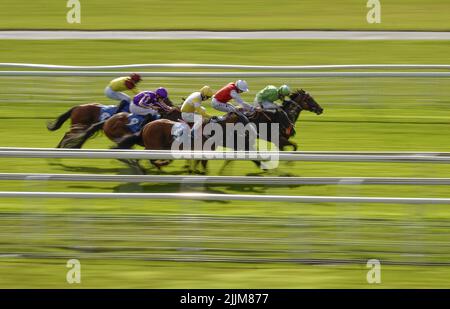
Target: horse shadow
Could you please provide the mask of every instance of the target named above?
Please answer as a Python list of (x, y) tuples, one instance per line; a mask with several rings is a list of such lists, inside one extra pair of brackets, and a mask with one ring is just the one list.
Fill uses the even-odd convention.
[(107, 168), (103, 167), (85, 166), (75, 166), (64, 164), (63, 162), (55, 160), (51, 160), (48, 164), (54, 167), (58, 167), (67, 172), (77, 172), (95, 174), (108, 174), (106, 173), (122, 174), (130, 171), (132, 169), (128, 167), (126, 168), (115, 167)]
[[(226, 192), (212, 188), (209, 185), (205, 186), (201, 184), (170, 183), (124, 183), (116, 186), (112, 189), (116, 193), (132, 192), (135, 193), (183, 193), (188, 192), (218, 194), (226, 194)], [(231, 201), (223, 200), (203, 200), (200, 202), (209, 203), (214, 203), (227, 204)]]

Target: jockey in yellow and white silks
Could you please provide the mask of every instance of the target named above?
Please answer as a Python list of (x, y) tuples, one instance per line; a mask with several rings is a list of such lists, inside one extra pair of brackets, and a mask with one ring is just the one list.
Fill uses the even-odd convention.
[(105, 89), (105, 95), (109, 98), (114, 100), (123, 101), (131, 102), (131, 97), (124, 93), (126, 91), (132, 92), (134, 96), (141, 91), (137, 88), (137, 84), (141, 81), (141, 75), (134, 73), (129, 76), (117, 78), (111, 81)]
[(211, 98), (213, 94), (212, 89), (208, 86), (204, 86), (197, 92), (195, 92), (188, 96), (183, 103), (181, 108), (182, 116), (183, 120), (189, 123), (193, 123), (192, 132), (193, 133), (201, 127), (203, 122), (204, 118), (208, 119), (212, 117), (207, 113), (205, 109), (202, 105), (202, 102), (207, 100)]

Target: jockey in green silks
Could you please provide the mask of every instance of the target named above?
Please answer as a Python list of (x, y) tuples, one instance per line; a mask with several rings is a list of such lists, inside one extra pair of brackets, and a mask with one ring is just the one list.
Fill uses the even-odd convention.
[(274, 102), (278, 100), (283, 101), (285, 97), (291, 95), (291, 90), (287, 85), (283, 85), (278, 88), (272, 85), (269, 85), (257, 93), (254, 101), (258, 104), (266, 111), (272, 112), (276, 112), (280, 107)]

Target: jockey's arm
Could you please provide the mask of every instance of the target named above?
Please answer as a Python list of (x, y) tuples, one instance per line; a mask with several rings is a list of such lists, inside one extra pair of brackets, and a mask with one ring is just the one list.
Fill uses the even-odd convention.
[(213, 117), (206, 112), (206, 109), (203, 108), (200, 103), (194, 103), (195, 113), (200, 114), (202, 117), (210, 119), (209, 118)]
[(167, 111), (173, 110), (172, 109), (172, 107), (168, 105), (164, 102), (164, 99), (160, 99), (162, 100), (158, 100), (158, 105), (159, 103), (160, 107)]
[(230, 94), (233, 99), (242, 107), (247, 110), (253, 110), (254, 108), (254, 106), (245, 102), (238, 93), (234, 90), (230, 92)]
[(138, 106), (145, 108), (151, 108), (151, 107), (148, 103), (149, 96), (147, 94), (145, 95), (144, 95), (138, 103)]

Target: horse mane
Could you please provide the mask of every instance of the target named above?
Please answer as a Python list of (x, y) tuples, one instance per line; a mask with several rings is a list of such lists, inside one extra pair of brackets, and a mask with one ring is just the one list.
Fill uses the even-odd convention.
[(307, 92), (305, 90), (301, 89), (296, 89), (290, 96), (291, 100), (292, 99), (297, 96), (299, 95), (303, 95)]

